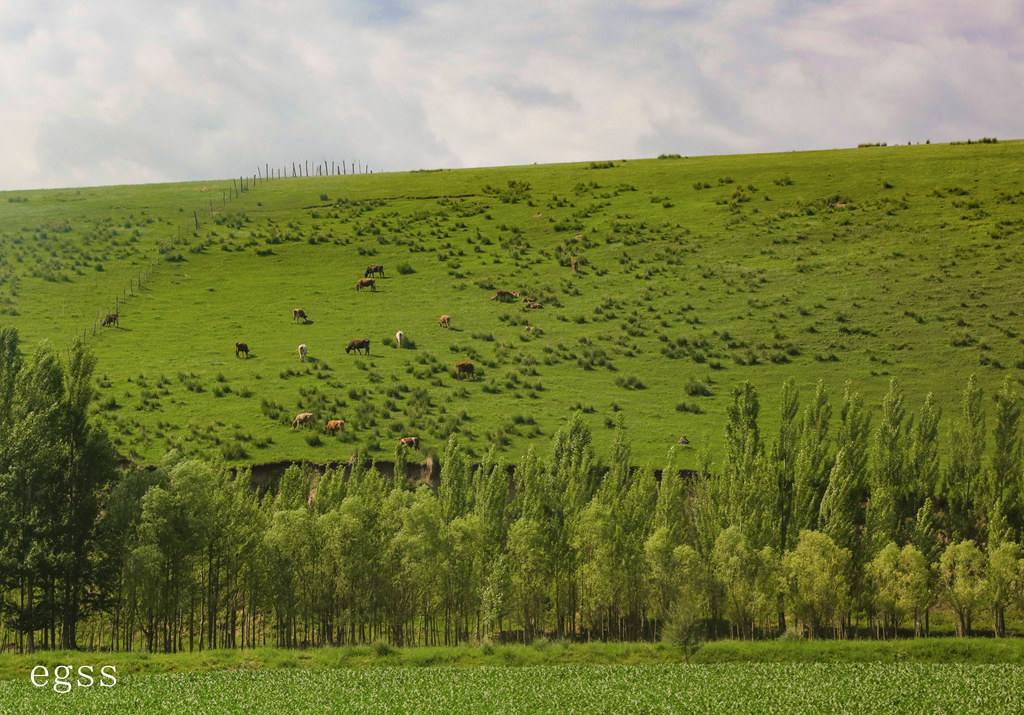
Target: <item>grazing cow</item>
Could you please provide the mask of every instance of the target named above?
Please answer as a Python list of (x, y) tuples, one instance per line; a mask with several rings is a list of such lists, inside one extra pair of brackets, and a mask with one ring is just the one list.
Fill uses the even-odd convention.
[(456, 372), (455, 375), (456, 379), (460, 379), (460, 376), (464, 374), (473, 377), (475, 373), (474, 365), (470, 362), (460, 362), (455, 365)]
[(375, 278), (364, 278), (358, 280), (356, 286), (356, 290), (360, 291), (364, 288), (370, 288), (371, 291), (375, 291)]
[(494, 300), (498, 300), (504, 302), (511, 302), (515, 298), (519, 297), (519, 293), (500, 289), (489, 299)]
[(377, 264), (368, 266), (364, 274), (364, 278), (369, 277), (375, 274), (382, 278), (384, 277), (384, 270), (383, 265)]
[(540, 309), (542, 308), (542, 304), (538, 302), (530, 302), (526, 307), (530, 309)]
[(419, 451), (419, 437), (404, 437), (399, 440), (398, 445), (400, 447), (412, 447)]
[(119, 314), (117, 313), (112, 313), (105, 316), (102, 322), (102, 326), (105, 327), (111, 325), (118, 326)]
[(572, 259), (571, 262), (571, 268), (574, 275), (578, 275), (578, 262), (576, 259)]
[(396, 338), (397, 346), (401, 349), (404, 339), (404, 332), (400, 330), (396, 332)]
[(313, 418), (313, 413), (299, 413), (295, 418), (293, 422), (292, 429), (294, 429), (301, 425), (307, 424), (312, 425), (314, 421)]
[(325, 431), (333, 435), (340, 431), (344, 431), (344, 420), (329, 420), (324, 427)]
[(450, 328), (451, 315), (441, 315), (439, 322), (439, 326), (443, 327), (447, 329), (451, 329)]
[(687, 445), (691, 444), (687, 437), (684, 435), (679, 439), (678, 444)]
[(308, 353), (308, 349), (306, 344), (300, 344), (293, 354), (298, 353), (301, 361), (305, 361)]
[(294, 323), (301, 319), (304, 323), (308, 321), (307, 316), (302, 308), (294, 308), (293, 311), (293, 323)]
[(345, 350), (348, 354), (350, 351), (355, 350), (358, 355), (361, 350), (365, 350), (365, 354), (369, 356), (370, 342), (368, 339), (358, 339), (350, 341)]
[(236, 359), (243, 351), (248, 359), (249, 355), (249, 349), (247, 344), (243, 342), (236, 342), (235, 345)]

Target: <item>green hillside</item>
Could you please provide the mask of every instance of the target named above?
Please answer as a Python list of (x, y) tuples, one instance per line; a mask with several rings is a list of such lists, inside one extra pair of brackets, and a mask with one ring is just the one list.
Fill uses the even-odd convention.
[[(282, 179), (239, 186), (239, 181), (0, 193), (0, 320), (18, 326), (27, 352), (43, 338), (62, 346), (82, 334), (99, 358), (98, 409), (123, 455), (154, 463), (170, 447), (242, 463), (346, 459), (358, 446), (381, 458), (392, 457), (398, 437), (419, 435), (425, 452), (439, 453), (452, 433), (478, 457), (493, 443), (514, 461), (534, 442), (541, 451), (572, 410), (582, 408), (600, 444), (621, 411), (631, 435), (634, 461), (659, 463), (682, 433), (694, 443), (680, 461), (694, 467), (699, 445), (720, 443), (732, 387), (749, 379), (761, 391), (762, 429), (772, 429), (781, 382), (794, 376), (805, 400), (820, 379), (837, 401), (848, 379), (874, 409), (895, 377), (914, 411), (929, 391), (950, 415), (969, 376), (976, 373), (988, 399), (1005, 378), (1024, 378), (1022, 255), (1024, 232), (1024, 142), (862, 148), (846, 150)], [(354, 290), (369, 263), (385, 266), (375, 292)], [(520, 292), (544, 307), (489, 300), (500, 289)], [(370, 357), (345, 354), (350, 339), (370, 339)], [(475, 379), (455, 380), (454, 363), (469, 360), (476, 366)], [(316, 429), (290, 429), (299, 412), (315, 413)], [(322, 425), (335, 417), (347, 421), (344, 433), (328, 437)], [(94, 327), (118, 301), (119, 327)], [(311, 322), (293, 325), (291, 310), (303, 307)], [(248, 342), (250, 358), (235, 358), (234, 342)], [(301, 342), (310, 347), (305, 364), (293, 353)], [(451, 314), (451, 331), (437, 325), (440, 315)], [(394, 346), (398, 329), (406, 334), (406, 348)]]

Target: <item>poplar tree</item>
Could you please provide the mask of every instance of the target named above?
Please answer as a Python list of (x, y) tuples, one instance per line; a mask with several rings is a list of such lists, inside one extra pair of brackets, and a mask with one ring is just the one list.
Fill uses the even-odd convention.
[(914, 506), (915, 510), (920, 509), (925, 500), (937, 496), (940, 476), (938, 444), (938, 427), (942, 411), (935, 405), (934, 393), (929, 392), (924, 403), (919, 411), (912, 427), (908, 458), (908, 467), (915, 500)]
[(950, 428), (949, 442), (951, 446), (950, 462), (945, 477), (945, 491), (948, 496), (949, 510), (949, 531), (954, 540), (968, 540), (979, 536), (978, 495), (983, 494), (982, 465), (985, 437), (985, 415), (982, 405), (982, 389), (978, 386), (976, 376), (971, 375), (962, 394), (960, 415)]
[(871, 461), (870, 484), (871, 495), (868, 504), (866, 517), (867, 537), (865, 560), (869, 560), (882, 549), (884, 545), (901, 537), (900, 533), (905, 522), (913, 513), (906, 513), (911, 507), (910, 486), (906, 475), (907, 443), (903, 430), (904, 410), (902, 393), (893, 377), (882, 404), (882, 415), (875, 437)]
[(941, 556), (937, 567), (939, 592), (942, 599), (954, 612), (957, 617), (955, 628), (957, 637), (969, 636), (972, 629), (972, 619), (974, 611), (982, 604), (986, 589), (985, 576), (987, 561), (985, 554), (970, 540), (963, 540), (949, 545)]
[(787, 529), (787, 543), (781, 548), (789, 549), (794, 536), (802, 530), (817, 529), (821, 500), (826, 488), (831, 467), (829, 456), (830, 447), (829, 432), (832, 408), (825, 391), (823, 381), (818, 381), (813, 401), (805, 410), (801, 420), (800, 433), (794, 465), (793, 508), (792, 524)]
[(791, 378), (784, 382), (780, 399), (781, 408), (779, 434), (772, 446), (768, 462), (775, 478), (775, 498), (773, 508), (766, 512), (771, 514), (770, 521), (774, 529), (772, 545), (781, 552), (785, 550), (790, 537), (790, 528), (793, 515), (793, 503), (797, 452), (800, 433), (800, 426), (797, 420), (799, 404), (799, 393), (795, 386), (795, 380)]
[(988, 511), (993, 511), (998, 505), (1016, 539), (1020, 539), (1024, 520), (1022, 516), (1021, 491), (1024, 474), (1022, 467), (1022, 446), (1020, 432), (1022, 404), (1021, 397), (1007, 376), (1000, 390), (994, 396), (995, 407), (994, 448), (991, 460), (991, 466), (987, 473), (988, 479), (986, 499)]

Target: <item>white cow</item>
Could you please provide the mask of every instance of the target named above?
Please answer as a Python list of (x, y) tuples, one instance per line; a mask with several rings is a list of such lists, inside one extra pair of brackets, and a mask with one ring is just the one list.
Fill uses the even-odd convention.
[(401, 348), (403, 343), (404, 335), (403, 331), (399, 330), (396, 334), (396, 341), (399, 348)]
[(308, 351), (306, 344), (300, 344), (297, 349), (293, 353), (293, 355), (296, 351), (299, 355), (301, 361), (305, 361)]

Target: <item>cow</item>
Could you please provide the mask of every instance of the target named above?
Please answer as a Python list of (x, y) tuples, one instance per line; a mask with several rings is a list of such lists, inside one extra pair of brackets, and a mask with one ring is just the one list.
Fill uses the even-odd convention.
[(685, 445), (689, 445), (690, 441), (688, 439), (684, 434), (678, 441), (678, 444)]
[(447, 329), (451, 329), (450, 328), (451, 315), (441, 315), (439, 322), (439, 326), (443, 327)]
[(356, 286), (356, 290), (360, 291), (364, 288), (370, 288), (371, 291), (375, 291), (375, 278), (364, 278), (358, 280)]
[(370, 342), (368, 339), (358, 339), (350, 341), (345, 350), (348, 354), (350, 351), (355, 350), (358, 355), (361, 350), (365, 350), (365, 354), (369, 356)]
[(299, 413), (295, 418), (292, 425), (292, 429), (294, 429), (301, 425), (307, 424), (312, 425), (314, 416), (313, 413)]
[(119, 314), (117, 313), (112, 313), (105, 316), (102, 322), (102, 326), (104, 327), (112, 325), (118, 326)]
[(329, 420), (325, 426), (324, 431), (329, 433), (335, 435), (340, 431), (344, 431), (344, 420)]
[(364, 278), (367, 278), (373, 275), (379, 275), (379, 277), (384, 278), (384, 270), (383, 265), (376, 264), (368, 266), (364, 274)]
[(308, 349), (306, 344), (300, 344), (294, 352), (293, 350), (293, 354), (298, 353), (301, 361), (305, 361), (308, 353)]
[(474, 365), (470, 362), (458, 362), (455, 366), (456, 373), (455, 374), (456, 379), (460, 379), (460, 376), (464, 374), (473, 377), (475, 373)]
[(530, 302), (526, 307), (530, 309), (542, 309), (542, 304), (538, 302)]
[(578, 275), (578, 262), (576, 259), (572, 259), (571, 262), (571, 268), (574, 275)]
[(303, 309), (299, 308), (294, 308), (292, 312), (293, 312), (293, 323), (294, 323), (301, 319), (304, 323), (308, 321), (307, 315), (305, 314)]
[(536, 336), (543, 335), (543, 330), (538, 327), (529, 325), (524, 328), (524, 332), (532, 334)]
[(504, 302), (511, 302), (515, 298), (519, 297), (519, 293), (500, 289), (489, 299)]
[(415, 437), (404, 437), (399, 440), (398, 445), (399, 448), (406, 447), (412, 447), (419, 451), (419, 437), (413, 436)]
[(395, 336), (398, 348), (401, 348), (403, 343), (404, 337), (403, 331), (397, 331)]
[(249, 349), (247, 344), (243, 342), (236, 342), (235, 345), (236, 359), (243, 351), (248, 359), (249, 355)]

